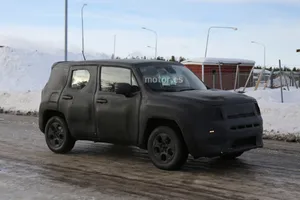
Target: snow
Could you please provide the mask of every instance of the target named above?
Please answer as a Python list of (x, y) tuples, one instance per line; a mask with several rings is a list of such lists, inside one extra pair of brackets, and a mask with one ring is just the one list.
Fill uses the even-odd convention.
[(230, 64), (234, 64), (241, 63), (240, 65), (254, 66), (255, 62), (256, 61), (246, 59), (230, 58), (219, 58), (211, 57), (208, 57), (204, 58), (198, 58), (186, 60), (181, 62), (181, 63), (185, 65), (185, 64), (189, 64), (202, 65), (202, 64), (209, 65), (209, 64), (213, 65), (217, 65), (220, 63)]
[[(19, 91), (36, 90), (40, 90), (43, 88), (49, 77), (51, 67), (54, 62), (60, 61), (64, 60), (64, 56), (63, 51), (51, 52), (44, 52), (39, 50), (33, 49), (25, 49), (9, 47), (5, 46), (6, 47), (0, 48), (0, 91)], [(86, 54), (87, 59), (105, 59), (109, 57), (104, 54)], [(68, 56), (69, 60), (82, 60), (82, 56), (81, 53), (74, 53), (70, 52)]]
[(247, 88), (245, 92), (246, 95), (253, 97), (257, 100), (261, 110), (263, 121), (264, 119), (264, 126), (265, 134), (270, 136), (279, 135), (293, 135), (300, 139), (300, 128), (299, 124), (300, 118), (300, 89), (296, 89), (295, 87), (291, 87), (289, 92), (285, 86), (283, 93), (283, 103), (281, 103), (281, 93), (280, 88), (275, 89), (271, 89), (267, 88), (264, 90), (260, 88), (254, 92), (254, 88)]
[(41, 91), (29, 91), (19, 92), (13, 91), (11, 92), (0, 92), (0, 108), (2, 108), (7, 111), (20, 111), (21, 113), (32, 112), (37, 112), (39, 108), (39, 104), (41, 100)]
[[(262, 70), (263, 69), (254, 69), (253, 72), (255, 74), (260, 74)], [(264, 74), (269, 74), (267, 75), (271, 74), (271, 71), (267, 70), (266, 70), (265, 69)]]

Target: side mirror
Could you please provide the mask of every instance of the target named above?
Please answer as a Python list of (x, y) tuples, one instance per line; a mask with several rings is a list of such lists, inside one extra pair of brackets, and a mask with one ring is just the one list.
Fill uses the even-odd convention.
[(126, 83), (116, 83), (115, 86), (115, 90), (116, 94), (121, 94), (127, 96), (129, 96), (132, 92), (132, 86), (130, 84)]

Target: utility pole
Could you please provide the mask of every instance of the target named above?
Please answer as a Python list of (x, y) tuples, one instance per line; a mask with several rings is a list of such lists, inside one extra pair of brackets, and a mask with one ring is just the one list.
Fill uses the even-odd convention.
[[(147, 48), (156, 49), (153, 47), (148, 45)], [(154, 59), (156, 59), (156, 55), (155, 53)]]
[(115, 57), (116, 47), (116, 35), (114, 35), (114, 42), (113, 55), (113, 59), (115, 59), (116, 55)]
[(266, 67), (266, 45), (265, 45), (262, 43), (257, 42), (255, 41), (251, 41), (251, 43), (259, 45), (263, 47), (264, 51), (263, 58), (264, 56), (264, 67)]
[(82, 27), (82, 54), (85, 61), (86, 59), (84, 52), (84, 26), (83, 11), (84, 7), (88, 5), (87, 4), (83, 4), (82, 8), (81, 9), (81, 13)]
[(257, 89), (258, 85), (260, 82), (262, 77), (264, 77), (264, 81), (266, 81), (265, 79), (264, 72), (265, 74), (266, 64), (266, 46), (265, 44), (254, 41), (251, 41), (251, 43), (259, 45), (263, 47), (264, 51), (263, 55), (264, 59), (264, 66), (260, 75), (259, 79), (257, 83), (257, 86), (255, 90)]
[(142, 29), (149, 31), (155, 34), (155, 59), (157, 59), (157, 49), (158, 37), (157, 32), (151, 29), (145, 28), (147, 27), (142, 27)]
[(68, 59), (68, 0), (65, 0), (65, 61), (69, 60)]
[(206, 45), (205, 52), (205, 59), (207, 55), (207, 51), (209, 39), (211, 29), (215, 28), (224, 29), (231, 29), (237, 31), (235, 30), (239, 30), (235, 27), (231, 27), (217, 26), (213, 26), (209, 27), (207, 35)]

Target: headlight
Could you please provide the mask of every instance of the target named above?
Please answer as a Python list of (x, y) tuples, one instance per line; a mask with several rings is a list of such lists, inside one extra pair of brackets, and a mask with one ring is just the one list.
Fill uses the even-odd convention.
[(260, 109), (257, 102), (256, 104), (255, 102), (255, 108), (258, 115), (261, 115), (261, 113)]
[(220, 107), (216, 107), (215, 109), (214, 107), (213, 118), (215, 120), (223, 120), (224, 118), (222, 111)]

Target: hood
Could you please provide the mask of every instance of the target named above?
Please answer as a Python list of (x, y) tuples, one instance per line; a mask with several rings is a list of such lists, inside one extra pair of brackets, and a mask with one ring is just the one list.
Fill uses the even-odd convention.
[(195, 100), (200, 101), (203, 103), (208, 104), (218, 105), (231, 104), (239, 104), (243, 103), (256, 102), (256, 99), (255, 99), (244, 94), (227, 91), (221, 90), (190, 90), (192, 91), (172, 92), (164, 92), (163, 95), (168, 96), (174, 98), (179, 98)]

